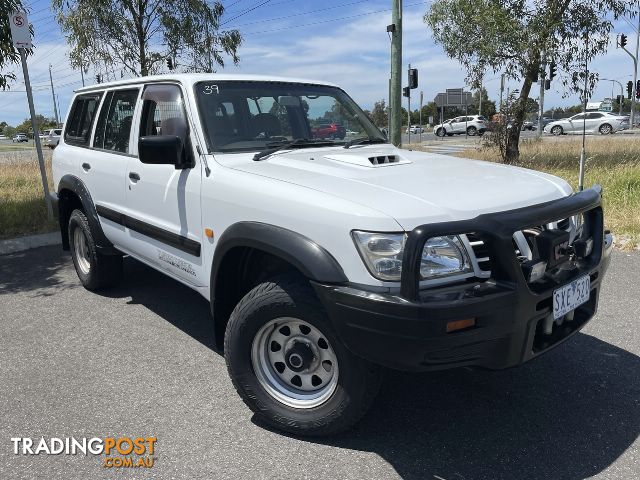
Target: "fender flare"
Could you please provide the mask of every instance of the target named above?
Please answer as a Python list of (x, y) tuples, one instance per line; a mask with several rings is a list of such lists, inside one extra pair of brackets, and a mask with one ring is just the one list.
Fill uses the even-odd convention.
[(91, 230), (92, 235), (97, 247), (102, 254), (120, 254), (113, 245), (107, 238), (103, 232), (95, 206), (91, 196), (86, 186), (82, 180), (75, 176), (70, 174), (65, 174), (61, 179), (58, 186), (59, 206), (59, 217), (64, 249), (69, 249), (69, 242), (67, 228), (68, 220), (72, 211), (65, 212), (65, 205), (67, 201), (63, 194), (63, 190), (68, 190), (77, 195), (81, 202)]
[(318, 282), (335, 284), (349, 282), (337, 260), (324, 248), (302, 234), (280, 227), (265, 223), (248, 221), (236, 223), (227, 228), (218, 241), (214, 254), (212, 263), (210, 287), (212, 304), (214, 298), (218, 273), (220, 267), (227, 252), (236, 247), (247, 247), (261, 250), (285, 260), (299, 270), (306, 278)]

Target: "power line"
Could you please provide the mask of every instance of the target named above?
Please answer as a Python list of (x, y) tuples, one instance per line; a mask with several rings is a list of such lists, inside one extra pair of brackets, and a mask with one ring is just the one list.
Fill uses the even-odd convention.
[[(273, 29), (250, 32), (246, 32), (241, 35), (248, 36), (269, 33), (311, 26), (344, 20), (348, 20), (390, 11), (393, 9), (381, 9), (383, 10), (372, 11), (354, 15), (336, 18), (291, 26)], [(421, 6), (430, 2), (426, 1), (405, 5), (404, 4), (404, 9), (412, 7)]]
[(220, 26), (222, 26), (228, 23), (249, 13), (269, 3), (270, 3), (271, 0), (267, 0), (263, 2), (247, 9), (241, 13), (221, 23)]

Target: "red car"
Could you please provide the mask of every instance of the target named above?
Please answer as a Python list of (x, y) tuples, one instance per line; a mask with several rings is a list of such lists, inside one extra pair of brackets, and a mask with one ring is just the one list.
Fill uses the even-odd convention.
[(329, 124), (323, 124), (312, 128), (311, 131), (314, 138), (323, 138), (340, 139), (344, 139), (346, 135), (346, 128), (341, 125), (334, 123)]

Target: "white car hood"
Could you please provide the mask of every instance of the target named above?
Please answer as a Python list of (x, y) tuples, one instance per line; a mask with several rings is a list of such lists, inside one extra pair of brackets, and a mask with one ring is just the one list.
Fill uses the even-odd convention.
[[(397, 149), (389, 145), (375, 146), (358, 146), (347, 149), (334, 147), (292, 150), (277, 153), (260, 161), (253, 161), (253, 154), (215, 154), (215, 160), (225, 166), (246, 172), (306, 187), (359, 204), (368, 206), (393, 218), (407, 231), (425, 223), (469, 219), (483, 213), (502, 211), (545, 202), (566, 196), (572, 192), (571, 188), (564, 180), (543, 173), (521, 168), (442, 155)], [(389, 154), (395, 156), (396, 163), (373, 166), (368, 157), (388, 158)]]

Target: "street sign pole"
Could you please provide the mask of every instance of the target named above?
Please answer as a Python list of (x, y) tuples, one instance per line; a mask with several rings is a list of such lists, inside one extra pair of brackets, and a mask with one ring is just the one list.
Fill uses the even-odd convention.
[(32, 127), (34, 134), (34, 141), (36, 148), (45, 198), (48, 219), (53, 221), (53, 211), (50, 198), (45, 166), (40, 138), (39, 131), (36, 119), (35, 111), (32, 93), (26, 60), (25, 48), (19, 48), (21, 58), (25, 84), (30, 112)]
[(31, 119), (32, 128), (34, 136), (34, 141), (36, 148), (40, 170), (48, 216), (49, 221), (53, 220), (53, 211), (49, 191), (42, 149), (36, 117), (26, 58), (25, 50), (32, 47), (28, 20), (25, 12), (14, 12), (10, 14), (10, 23), (13, 45), (19, 50), (22, 66)]

